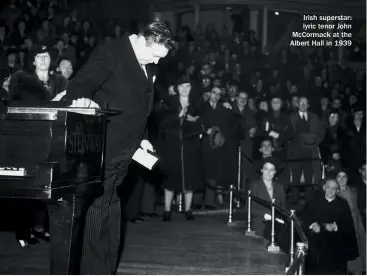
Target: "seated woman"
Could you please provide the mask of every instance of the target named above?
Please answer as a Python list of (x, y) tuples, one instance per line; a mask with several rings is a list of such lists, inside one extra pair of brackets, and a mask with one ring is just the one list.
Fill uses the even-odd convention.
[[(270, 203), (274, 198), (276, 204), (282, 208), (286, 208), (286, 202), (284, 186), (274, 180), (277, 172), (280, 166), (279, 162), (276, 158), (270, 157), (261, 159), (260, 164), (261, 176), (259, 180), (255, 180), (251, 182), (251, 194)], [(258, 203), (254, 200), (252, 200), (252, 227), (258, 235), (263, 235), (266, 239), (270, 239), (271, 221), (264, 221), (264, 214), (271, 214), (271, 208)], [(276, 240), (283, 250), (288, 250), (286, 239), (281, 238), (285, 235), (286, 228), (281, 226), (279, 223), (276, 223)], [(281, 218), (276, 213), (276, 218)]]
[(348, 270), (354, 274), (365, 274), (366, 268), (366, 237), (360, 214), (358, 208), (357, 198), (357, 194), (356, 189), (350, 186), (348, 174), (348, 170), (344, 169), (339, 169), (334, 171), (336, 178), (337, 183), (339, 184), (340, 190), (338, 196), (346, 200), (350, 208), (353, 220), (355, 232), (356, 232), (357, 241), (359, 252), (359, 257), (356, 259), (348, 262)]
[(200, 143), (200, 135), (203, 131), (201, 122), (198, 113), (199, 109), (191, 91), (191, 81), (188, 76), (183, 76), (178, 79), (175, 89), (179, 93), (171, 96), (164, 102), (164, 114), (160, 126), (162, 147), (161, 158), (161, 168), (164, 174), (163, 181), (165, 207), (163, 217), (163, 221), (170, 221), (171, 217), (171, 208), (173, 197), (175, 192), (184, 194), (184, 209), (187, 220), (194, 220), (191, 208), (193, 197), (193, 192), (203, 188), (203, 173), (201, 168)]

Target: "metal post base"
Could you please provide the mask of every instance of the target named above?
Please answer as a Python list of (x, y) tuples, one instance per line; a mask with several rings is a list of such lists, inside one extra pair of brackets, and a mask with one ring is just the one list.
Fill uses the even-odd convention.
[(252, 237), (256, 236), (255, 231), (251, 231), (253, 230), (249, 231), (247, 230), (245, 233), (246, 236), (252, 236)]
[(227, 226), (234, 227), (242, 227), (247, 225), (247, 222), (245, 221), (233, 221), (229, 222), (228, 220), (227, 225)]
[(276, 245), (269, 245), (267, 248), (268, 252), (271, 253), (279, 253), (280, 251), (280, 247)]
[[(209, 210), (197, 210), (193, 211), (193, 214), (196, 215), (211, 215), (224, 214), (228, 214), (229, 210), (229, 208), (224, 208), (226, 209)], [(233, 213), (241, 213), (245, 211), (245, 210), (241, 208), (239, 209), (233, 209)]]

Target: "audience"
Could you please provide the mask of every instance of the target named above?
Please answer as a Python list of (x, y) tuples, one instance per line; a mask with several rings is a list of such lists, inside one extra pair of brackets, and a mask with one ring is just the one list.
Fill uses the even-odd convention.
[[(366, 71), (352, 67), (351, 62), (360, 61), (365, 63), (365, 52), (359, 40), (355, 47), (344, 47), (344, 55), (340, 63), (336, 59), (338, 48), (286, 47), (277, 52), (268, 47), (260, 50), (255, 31), (249, 30), (247, 34), (237, 29), (232, 34), (225, 30), (220, 35), (212, 24), (208, 24), (203, 32), (194, 32), (184, 25), (177, 33), (177, 47), (155, 67), (157, 73), (155, 107), (150, 120), (150, 129), (157, 131), (155, 142), (161, 166), (154, 170), (158, 177), (144, 177), (164, 189), (165, 209), (163, 220), (169, 221), (174, 194), (183, 193), (186, 220), (193, 220), (192, 207), (214, 209), (226, 204), (218, 191), (237, 182), (238, 166), (241, 173), (241, 189), (257, 191), (268, 201), (273, 197), (284, 207), (302, 210), (305, 204), (300, 198), (300, 188), (306, 187), (306, 233), (310, 240), (309, 273), (343, 273), (347, 271), (365, 272), (365, 263), (358, 260), (365, 258), (365, 249), (361, 245), (361, 226), (366, 227), (365, 170), (366, 150), (365, 93)], [(6, 19), (0, 22), (0, 78), (2, 99), (25, 99), (22, 90), (31, 86), (35, 98), (50, 99), (67, 88), (67, 83), (81, 67), (98, 44), (122, 35), (125, 28), (120, 22), (109, 21), (101, 27), (91, 18), (82, 18), (77, 10), (69, 10), (68, 1), (13, 0), (0, 16)], [(153, 186), (149, 184), (149, 205), (141, 209), (139, 203), (130, 204), (128, 217), (134, 222), (144, 222), (138, 212), (154, 218), (155, 212)], [(344, 185), (340, 175), (328, 179), (323, 186), (325, 192), (321, 197), (312, 193), (312, 189), (319, 187), (323, 172), (330, 173), (337, 169), (347, 172), (348, 185)], [(129, 193), (141, 203), (146, 180), (139, 179), (141, 185), (135, 185)], [(287, 190), (291, 193), (291, 200), (287, 202)], [(340, 251), (349, 243), (346, 254)], [(323, 260), (323, 267), (318, 262), (320, 255)], [(262, 173), (256, 172), (260, 162)], [(355, 242), (360, 254), (353, 249)], [(258, 225), (262, 226), (263, 212)], [(320, 206), (326, 207), (320, 214)], [(240, 153), (241, 163), (237, 161)], [(342, 218), (337, 212), (345, 214)]]

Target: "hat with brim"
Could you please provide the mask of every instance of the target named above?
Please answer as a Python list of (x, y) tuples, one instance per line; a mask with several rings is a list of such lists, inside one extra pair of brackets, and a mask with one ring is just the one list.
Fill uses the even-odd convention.
[(32, 57), (33, 61), (35, 59), (37, 55), (44, 53), (48, 53), (50, 57), (51, 61), (55, 59), (57, 55), (56, 51), (57, 50), (46, 45), (37, 45), (35, 46), (34, 46), (31, 52), (32, 53)]
[(312, 133), (305, 133), (301, 134), (301, 145), (306, 148), (312, 148), (318, 145), (318, 141), (319, 142), (316, 134)]
[(221, 147), (224, 143), (225, 142), (225, 138), (223, 134), (219, 128), (220, 127), (215, 126), (211, 128), (213, 129), (212, 130), (209, 138), (211, 147), (213, 148), (217, 148)]
[(351, 109), (352, 113), (361, 112), (361, 111), (364, 112), (365, 110), (365, 106), (363, 104), (359, 103), (355, 103), (352, 107)]

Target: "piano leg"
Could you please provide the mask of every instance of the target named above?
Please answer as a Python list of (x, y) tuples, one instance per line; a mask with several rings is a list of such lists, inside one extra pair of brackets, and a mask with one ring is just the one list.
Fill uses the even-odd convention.
[(62, 200), (55, 203), (49, 203), (48, 206), (49, 215), (50, 235), (51, 236), (50, 241), (50, 260), (50, 274), (57, 275), (64, 274), (70, 274), (71, 266), (72, 237), (75, 211), (75, 195), (66, 195)]

